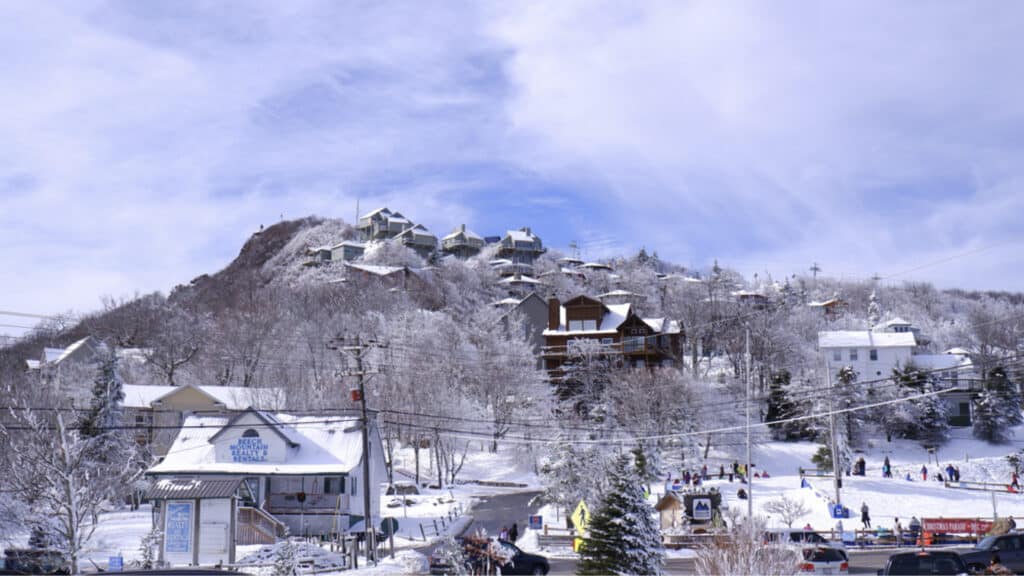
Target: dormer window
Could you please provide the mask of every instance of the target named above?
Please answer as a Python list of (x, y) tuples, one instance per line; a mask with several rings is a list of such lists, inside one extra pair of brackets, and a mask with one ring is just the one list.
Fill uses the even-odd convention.
[(593, 331), (597, 330), (597, 320), (569, 320), (569, 331)]

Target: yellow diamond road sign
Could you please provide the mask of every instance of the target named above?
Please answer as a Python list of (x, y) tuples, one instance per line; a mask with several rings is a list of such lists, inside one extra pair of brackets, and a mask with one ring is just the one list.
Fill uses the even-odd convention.
[(590, 518), (590, 512), (584, 501), (581, 499), (571, 516), (571, 520), (578, 534), (579, 533), (583, 533), (587, 528)]

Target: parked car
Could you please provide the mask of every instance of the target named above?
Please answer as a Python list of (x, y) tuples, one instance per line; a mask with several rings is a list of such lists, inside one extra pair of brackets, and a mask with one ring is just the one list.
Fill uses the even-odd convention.
[(800, 569), (801, 573), (809, 574), (838, 575), (849, 573), (849, 563), (847, 554), (844, 550), (828, 546), (809, 546), (801, 550), (802, 558)]
[(813, 530), (786, 528), (784, 529), (772, 529), (765, 532), (764, 542), (769, 543), (777, 543), (787, 545), (805, 546), (803, 545), (824, 546), (841, 549), (846, 549), (841, 541), (831, 541), (827, 539), (819, 533)]
[[(524, 552), (511, 542), (500, 540), (467, 537), (456, 539), (464, 551), (466, 567), (466, 572), (475, 573), (486, 569), (485, 565), (489, 562), (499, 567), (502, 575), (523, 575), (544, 576), (550, 571), (549, 559), (539, 555)], [(430, 555), (430, 574), (439, 576), (453, 574), (457, 571), (446, 561), (438, 556)]]
[(987, 537), (981, 540), (975, 548), (960, 554), (963, 560), (972, 571), (983, 571), (988, 565), (994, 554), (998, 553), (1002, 565), (1016, 573), (1024, 572), (1024, 534), (1017, 532), (1012, 532), (1007, 534)]
[(878, 570), (877, 574), (881, 576), (898, 575), (964, 575), (969, 573), (967, 565), (958, 553), (951, 551), (925, 550), (914, 552), (907, 552), (895, 554), (890, 557), (884, 569)]

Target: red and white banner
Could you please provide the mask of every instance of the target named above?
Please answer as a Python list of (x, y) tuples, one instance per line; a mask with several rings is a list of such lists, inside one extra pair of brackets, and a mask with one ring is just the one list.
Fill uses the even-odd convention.
[(960, 518), (924, 518), (922, 521), (922, 531), (934, 533), (971, 533), (969, 534), (987, 533), (991, 528), (993, 523), (992, 520)]

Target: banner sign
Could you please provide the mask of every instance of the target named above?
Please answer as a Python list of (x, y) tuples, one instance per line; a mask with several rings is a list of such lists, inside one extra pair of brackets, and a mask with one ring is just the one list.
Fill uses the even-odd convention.
[(269, 451), (269, 446), (258, 437), (240, 437), (235, 443), (230, 445), (230, 449), (233, 461), (241, 463), (265, 462)]
[(191, 549), (193, 523), (192, 518), (193, 502), (168, 502), (166, 511), (165, 534), (165, 551), (169, 553), (189, 553)]
[(960, 533), (969, 534), (987, 533), (991, 528), (993, 524), (992, 520), (957, 518), (925, 518), (921, 520), (922, 527), (922, 531), (936, 533)]

